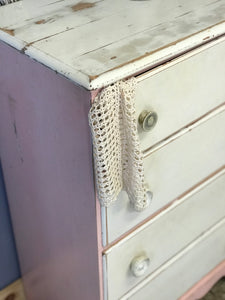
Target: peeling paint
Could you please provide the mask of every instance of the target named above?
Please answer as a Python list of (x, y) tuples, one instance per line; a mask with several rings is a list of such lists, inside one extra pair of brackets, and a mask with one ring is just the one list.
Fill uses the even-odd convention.
[(35, 24), (45, 24), (47, 21), (45, 19), (41, 19), (41, 20), (35, 22)]
[(83, 2), (79, 2), (78, 4), (74, 5), (71, 7), (74, 12), (86, 9), (91, 8), (95, 6), (95, 3)]
[[(144, 54), (126, 62), (116, 66), (105, 72), (101, 73), (97, 75), (88, 75), (90, 82), (101, 76), (106, 73), (120, 68), (132, 63), (136, 62), (146, 57), (154, 54), (166, 48), (168, 48), (177, 44), (187, 39), (200, 33), (210, 29), (217, 25), (224, 23), (225, 23), (224, 21), (222, 21), (215, 24), (199, 31), (186, 36), (175, 41), (167, 44), (164, 46), (160, 47), (155, 50), (149, 52), (145, 52), (145, 54)], [(211, 37), (207, 38), (207, 43), (209, 39), (210, 40), (211, 40), (215, 37), (213, 36), (209, 36)], [(204, 41), (206, 43), (203, 38), (203, 42)]]
[(35, 24), (39, 24), (38, 25), (47, 23), (51, 23), (55, 22), (55, 18), (50, 18), (46, 19), (42, 19), (35, 22)]
[(12, 36), (16, 35), (14, 34), (14, 30), (13, 29), (1, 28), (0, 27), (0, 31), (2, 31)]
[[(20, 11), (21, 15), (16, 23), (4, 16), (1, 26), (7, 34), (2, 31), (1, 38), (14, 47), (17, 47), (20, 52), (29, 56), (55, 70), (72, 80), (77, 82), (89, 89), (94, 87), (88, 82), (102, 76), (93, 83), (95, 89), (106, 76), (108, 81), (108, 75), (112, 70), (116, 81), (121, 75), (115, 70), (121, 68), (126, 76), (132, 75), (128, 72), (140, 72), (142, 67), (146, 69), (158, 63), (161, 49), (168, 48), (168, 56), (188, 50), (189, 46), (184, 43), (184, 47), (176, 44), (183, 39), (188, 39), (193, 35), (197, 36), (190, 39), (190, 44), (200, 45), (211, 40), (215, 37), (224, 33), (224, 27), (220, 26), (206, 33), (208, 26), (216, 27), (220, 21), (224, 23), (224, 5), (222, 0), (206, 0), (198, 10), (193, 10), (193, 5), (188, 2), (184, 5), (174, 2), (171, 9), (165, 8), (165, 12), (169, 17), (164, 18), (164, 7), (155, 0), (146, 1), (136, 0), (126, 0), (122, 12), (120, 7), (110, 1), (96, 0), (55, 0), (50, 4), (40, 9), (42, 13), (36, 12), (32, 18), (28, 19), (27, 14)], [(85, 38), (91, 32), (100, 32), (101, 36), (95, 38), (94, 34), (89, 37), (91, 42), (87, 42)], [(143, 22), (138, 22), (136, 16), (131, 12), (137, 9), (137, 15), (143, 16)], [(204, 30), (205, 34), (198, 39), (199, 30)], [(72, 48), (76, 41), (80, 42), (80, 47)], [(207, 8), (207, 3), (221, 3)], [(17, 18), (17, 13), (12, 9), (11, 13)], [(115, 21), (115, 29), (109, 26)], [(52, 26), (51, 22), (57, 22)], [(109, 29), (113, 32), (108, 34)], [(159, 12), (159, 16), (154, 11)], [(149, 6), (149, 12), (146, 11)], [(62, 70), (71, 70), (67, 72)], [(15, 34), (15, 38), (11, 36)], [(111, 18), (109, 23), (108, 18)]]
[(35, 43), (35, 41), (30, 43), (29, 43), (24, 46), (20, 51), (22, 54), (25, 54), (25, 52), (29, 47), (30, 46)]

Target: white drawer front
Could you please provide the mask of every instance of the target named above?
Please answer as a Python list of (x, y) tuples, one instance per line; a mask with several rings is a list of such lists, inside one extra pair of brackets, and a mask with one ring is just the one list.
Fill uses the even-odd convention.
[(136, 291), (131, 291), (128, 295), (123, 297), (122, 299), (139, 300), (175, 300), (179, 298), (206, 275), (225, 259), (225, 220), (223, 220), (208, 232), (205, 234), (177, 256), (177, 259), (170, 261), (157, 272), (160, 275), (155, 274), (149, 278), (148, 284), (136, 288)]
[[(138, 84), (136, 102), (137, 117), (144, 111), (153, 111), (157, 113), (158, 117), (158, 121), (155, 127), (149, 132), (144, 132), (139, 125), (139, 131), (141, 143), (141, 147), (143, 150), (151, 146), (170, 135), (194, 120), (197, 119), (221, 103), (225, 101), (225, 91), (224, 87), (225, 69), (225, 42), (223, 41), (190, 57), (190, 52), (183, 57), (189, 57), (181, 61), (181, 58), (176, 59), (174, 62), (166, 64), (167, 68), (159, 67), (158, 70), (164, 69), (156, 73), (157, 69), (149, 73), (150, 77), (146, 78), (146, 74), (139, 77), (140, 81)], [(196, 50), (192, 53), (195, 53), (200, 50)]]
[[(142, 212), (136, 212), (130, 208), (128, 196), (125, 192), (121, 192), (116, 203), (105, 210), (105, 219), (106, 225), (104, 229), (106, 238), (110, 244), (111, 242), (136, 225), (178, 197), (193, 186), (213, 172), (225, 164), (225, 110), (222, 112), (170, 143), (156, 151), (147, 157), (144, 162), (145, 174), (145, 179), (153, 195), (153, 199), (148, 208)], [(225, 105), (222, 108), (225, 109)]]
[[(209, 180), (208, 184), (191, 196), (183, 200), (182, 203), (178, 202), (158, 216), (141, 227), (135, 232), (105, 252), (106, 271), (108, 299), (113, 300), (117, 299), (134, 287), (146, 277), (185, 247), (189, 243), (195, 239), (219, 220), (225, 216), (225, 168)], [(142, 256), (144, 256), (150, 260), (150, 264), (141, 277), (135, 277), (130, 270), (130, 266), (133, 259)]]

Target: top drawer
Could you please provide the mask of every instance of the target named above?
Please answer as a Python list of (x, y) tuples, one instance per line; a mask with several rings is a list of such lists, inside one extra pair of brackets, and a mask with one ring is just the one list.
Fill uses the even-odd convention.
[(166, 64), (149, 72), (137, 77), (139, 82), (137, 88), (136, 103), (137, 119), (143, 111), (150, 111), (155, 112), (158, 116), (158, 120), (156, 126), (150, 132), (144, 132), (142, 126), (139, 125), (138, 128), (142, 150), (147, 149), (156, 143), (162, 140), (186, 125), (197, 119), (221, 103), (225, 102), (225, 90), (224, 86), (225, 70), (225, 38), (221, 38), (212, 42)]

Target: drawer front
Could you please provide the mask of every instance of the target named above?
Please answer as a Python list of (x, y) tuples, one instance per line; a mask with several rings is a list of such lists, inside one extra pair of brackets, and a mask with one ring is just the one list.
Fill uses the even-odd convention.
[(133, 290), (127, 295), (122, 298), (123, 300), (127, 299), (134, 300), (147, 300), (151, 299), (164, 300), (174, 300), (179, 298), (218, 265), (225, 260), (225, 220), (222, 221), (183, 251), (174, 259), (170, 261), (159, 270), (157, 270), (158, 275), (154, 274), (147, 279), (145, 285), (137, 287), (134, 292)]
[[(104, 257), (105, 261), (107, 275), (104, 276), (108, 279), (107, 285), (108, 299), (111, 300), (117, 299), (135, 286), (150, 274), (181, 250), (189, 243), (194, 240), (209, 228), (225, 216), (225, 168), (212, 178), (208, 180), (203, 187), (194, 194), (188, 196), (180, 202), (179, 201), (156, 217), (141, 227), (126, 238), (115, 245), (106, 252)], [(146, 257), (146, 269), (140, 274), (131, 271), (131, 264), (139, 257)], [(135, 267), (143, 266), (140, 264)], [(137, 278), (136, 275), (142, 275)], [(143, 263), (145, 267), (145, 259)]]
[(192, 130), (163, 147), (159, 149), (147, 157), (144, 162), (145, 174), (145, 179), (153, 195), (150, 205), (142, 212), (137, 212), (133, 211), (129, 204), (129, 200), (127, 194), (123, 191), (119, 196), (117, 202), (110, 207), (106, 209), (106, 220), (105, 233), (109, 243), (114, 240), (146, 218), (153, 214), (176, 198), (213, 172), (225, 164), (225, 105), (223, 105), (223, 111), (213, 117)]
[(170, 63), (166, 64), (166, 67), (161, 67), (148, 73), (149, 77), (145, 75), (138, 77), (139, 82), (137, 87), (136, 104), (137, 117), (144, 111), (152, 111), (157, 113), (158, 117), (158, 121), (154, 129), (148, 132), (144, 132), (141, 126), (139, 126), (139, 133), (142, 150), (146, 149), (190, 123), (197, 119), (221, 103), (225, 101), (225, 90), (224, 86), (225, 70), (225, 40), (221, 39), (222, 42), (212, 42), (212, 46), (202, 51), (197, 50), (193, 51), (194, 55), (189, 53), (180, 58), (176, 59)]

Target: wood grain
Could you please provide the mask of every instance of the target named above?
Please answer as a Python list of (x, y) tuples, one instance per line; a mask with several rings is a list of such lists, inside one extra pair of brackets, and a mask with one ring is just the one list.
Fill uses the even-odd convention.
[[(225, 29), (224, 17), (225, 7), (223, 1), (198, 0), (198, 9), (196, 9), (196, 1), (170, 1), (170, 5), (165, 5), (163, 1), (154, 0), (150, 1), (115, 0), (97, 1), (93, 0), (81, 2), (77, 0), (67, 0), (63, 1), (56, 1), (50, 5), (44, 5), (32, 12), (25, 9), (21, 3), (16, 3), (0, 8), (0, 28), (0, 39), (44, 64), (89, 89), (98, 88), (157, 64), (163, 60), (171, 58), (171, 56), (180, 54), (204, 43), (224, 33)], [(10, 35), (13, 31), (14, 36)]]

